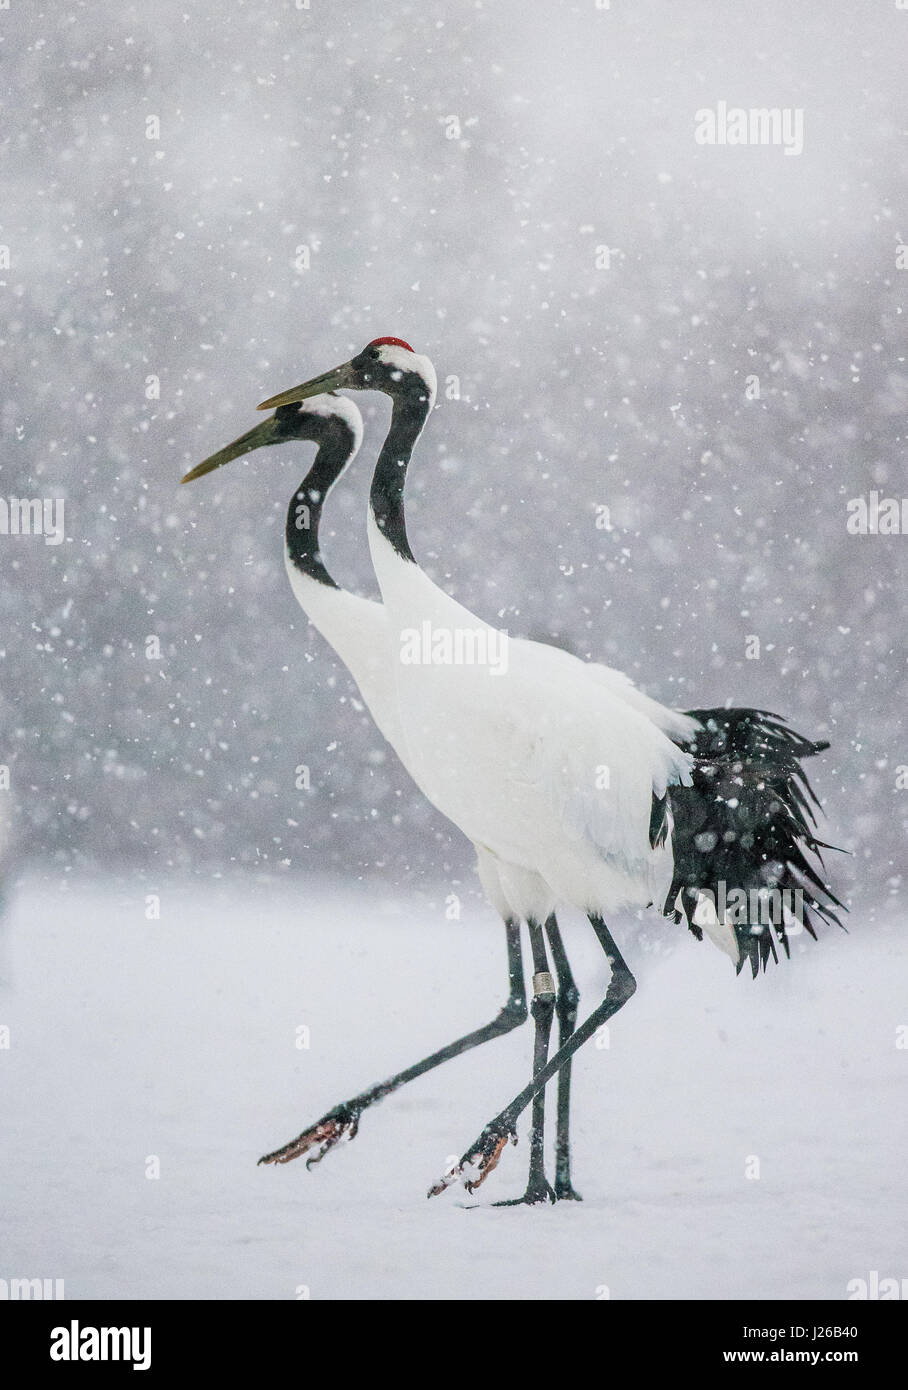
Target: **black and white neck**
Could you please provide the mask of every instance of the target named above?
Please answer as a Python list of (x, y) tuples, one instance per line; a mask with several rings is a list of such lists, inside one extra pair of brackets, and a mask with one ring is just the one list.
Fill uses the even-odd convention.
[(435, 374), (429, 360), (408, 352), (394, 383), (391, 426), (376, 463), (370, 491), (370, 507), (375, 524), (401, 558), (415, 563), (406, 530), (404, 494), (408, 466), (415, 446), (434, 404), (436, 387)]
[[(318, 439), (318, 452), (308, 473), (291, 499), (288, 509), (285, 530), (287, 557), (295, 570), (322, 585), (336, 590), (338, 586), (324, 565), (319, 546), (319, 532), (323, 506), (329, 491), (357, 452), (362, 440), (362, 426), (358, 411), (345, 397), (333, 398), (330, 409), (324, 408), (325, 423)], [(312, 414), (313, 402), (307, 402), (307, 410)]]

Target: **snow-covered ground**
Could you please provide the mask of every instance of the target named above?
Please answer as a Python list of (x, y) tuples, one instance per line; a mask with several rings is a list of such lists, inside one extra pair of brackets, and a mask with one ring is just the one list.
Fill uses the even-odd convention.
[[(612, 1298), (843, 1298), (852, 1278), (908, 1275), (905, 1240), (908, 1051), (896, 1045), (908, 1021), (907, 946), (900, 921), (870, 927), (854, 912), (848, 936), (831, 929), (758, 982), (734, 976), (727, 959), (679, 932), (677, 950), (659, 956), (645, 950), (628, 922), (612, 923), (639, 978), (638, 994), (612, 1025), (609, 1048), (586, 1047), (575, 1069), (575, 1180), (585, 1202), (542, 1209), (493, 1209), (491, 1201), (523, 1190), (525, 1136), (473, 1200), (458, 1187), (429, 1203), (426, 1187), (527, 1078), (530, 1026), (439, 1069), (365, 1114), (358, 1138), (308, 1173), (303, 1164), (257, 1169), (254, 1160), (356, 1090), (493, 1015), (506, 993), (503, 934), (478, 901), (451, 923), (440, 906), (412, 892), (261, 884), (241, 879), (205, 887), (175, 883), (160, 887), (161, 920), (146, 920), (145, 890), (83, 882), (66, 889), (33, 880), (15, 901), (0, 1012), (11, 1046), (0, 1050), (0, 1277), (64, 1278), (67, 1297), (294, 1299), (305, 1285), (314, 1299), (596, 1299), (607, 1288)], [(587, 1010), (601, 995), (607, 978), (588, 926), (566, 917), (566, 935)]]

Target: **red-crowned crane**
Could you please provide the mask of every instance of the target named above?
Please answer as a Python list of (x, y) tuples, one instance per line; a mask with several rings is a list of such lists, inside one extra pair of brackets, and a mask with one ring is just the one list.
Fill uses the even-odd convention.
[[(349, 669), (380, 731), (407, 767), (408, 751), (400, 725), (394, 669), (397, 654), (382, 605), (339, 588), (325, 567), (318, 540), (323, 508), (331, 488), (358, 451), (362, 438), (362, 421), (357, 407), (348, 398), (327, 394), (298, 405), (282, 406), (274, 415), (192, 469), (182, 480), (186, 484), (262, 447), (303, 439), (319, 445), (315, 460), (289, 503), (285, 534), (285, 565), (294, 595), (307, 616)], [(520, 935), (520, 917), (527, 916), (535, 970), (533, 1011), (537, 1026), (536, 1061), (539, 1066), (546, 1061), (555, 998), (540, 923), (544, 921), (555, 959), (559, 982), (557, 1004), (561, 1042), (571, 1034), (576, 1018), (578, 996), (563, 947), (550, 893), (535, 875), (512, 865), (509, 898), (502, 889), (498, 861), (481, 846), (476, 846), (478, 873), (488, 899), (504, 920), (508, 963), (508, 998), (495, 1019), (334, 1108), (287, 1145), (259, 1161), (282, 1164), (314, 1150), (309, 1167), (343, 1139), (355, 1138), (363, 1111), (403, 1085), (453, 1057), (512, 1030), (528, 1018)], [(542, 1099), (534, 1134), (526, 1201), (576, 1198), (570, 1179), (569, 1119), (570, 1063), (560, 1076), (554, 1189), (548, 1185), (544, 1171)], [(665, 710), (667, 720), (680, 718)]]
[[(811, 792), (799, 760), (825, 747), (798, 736), (776, 717), (754, 710), (691, 711), (686, 729), (665, 730), (592, 666), (544, 643), (508, 639), (445, 594), (416, 563), (407, 536), (403, 493), (411, 455), (434, 403), (437, 379), (431, 362), (399, 338), (376, 339), (347, 363), (262, 403), (260, 409), (285, 406), (340, 389), (383, 391), (393, 399), (391, 425), (374, 470), (367, 525), (370, 549), (394, 643), (398, 709), (409, 769), (427, 797), (473, 840), (496, 858), (504, 896), (532, 920), (535, 904), (520, 898), (519, 874), (529, 872), (551, 900), (572, 904), (587, 915), (611, 965), (611, 980), (604, 999), (544, 1064), (537, 1053), (532, 1080), (485, 1128), (456, 1165), (430, 1189), (430, 1197), (461, 1176), (471, 1191), (494, 1169), (523, 1109), (540, 1098), (548, 1081), (633, 994), (637, 985), (604, 919), (616, 910), (654, 904), (678, 921), (683, 913), (696, 936), (705, 933), (740, 965), (749, 958), (754, 974), (777, 954), (773, 931), (787, 953), (789, 933), (802, 926), (815, 935), (811, 913), (832, 921), (839, 903), (806, 857), (824, 847), (812, 832)], [(506, 664), (463, 655), (507, 651)], [(774, 893), (782, 910), (765, 914), (757, 906)], [(414, 633), (422, 642), (422, 657), (413, 657)]]

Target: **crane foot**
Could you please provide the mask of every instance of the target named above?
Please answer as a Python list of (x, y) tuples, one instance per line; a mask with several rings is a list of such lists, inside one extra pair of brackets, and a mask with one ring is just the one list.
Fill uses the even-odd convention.
[[(480, 1186), (497, 1166), (507, 1142), (517, 1144), (516, 1132), (511, 1124), (499, 1118), (488, 1125), (476, 1142), (451, 1169), (429, 1189), (428, 1197), (438, 1196), (458, 1180), (462, 1180), (467, 1191), (472, 1193)], [(466, 1170), (475, 1170), (476, 1177), (465, 1176)]]
[(258, 1165), (284, 1164), (304, 1155), (313, 1149), (318, 1149), (306, 1162), (307, 1170), (315, 1165), (332, 1149), (342, 1142), (350, 1142), (357, 1135), (361, 1110), (348, 1105), (339, 1105), (321, 1119), (284, 1146), (258, 1159)]
[(537, 1181), (531, 1180), (525, 1193), (519, 1198), (501, 1200), (492, 1204), (496, 1207), (506, 1207), (524, 1205), (532, 1206), (554, 1204), (557, 1200), (555, 1191), (544, 1177)]

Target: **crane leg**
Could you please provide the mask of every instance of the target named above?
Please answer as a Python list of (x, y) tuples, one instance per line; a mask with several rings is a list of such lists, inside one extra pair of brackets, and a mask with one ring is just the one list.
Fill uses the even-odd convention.
[[(558, 1048), (563, 1048), (575, 1029), (580, 995), (571, 971), (556, 917), (553, 913), (545, 924), (557, 975), (558, 989), (555, 1007), (559, 1027)], [(557, 1114), (555, 1150), (555, 1174), (554, 1191), (558, 1200), (582, 1200), (571, 1183), (570, 1162), (570, 1104), (572, 1060), (570, 1056), (558, 1072)]]
[(458, 1164), (448, 1171), (429, 1191), (429, 1197), (437, 1195), (459, 1178), (464, 1177), (464, 1170), (471, 1167), (476, 1173), (475, 1177), (463, 1180), (467, 1190), (474, 1191), (496, 1167), (507, 1141), (516, 1142), (516, 1120), (535, 1096), (590, 1037), (631, 998), (636, 989), (636, 982), (602, 918), (596, 914), (590, 914), (589, 919), (610, 962), (612, 976), (604, 1000), (533, 1077), (528, 1086), (486, 1126), (477, 1140), (465, 1153)]
[[(533, 1075), (537, 1075), (546, 1064), (556, 999), (554, 982), (549, 971), (543, 930), (535, 920), (527, 919), (533, 963), (533, 995), (531, 1010), (535, 1025)], [(529, 1177), (527, 1188), (522, 1197), (499, 1202), (495, 1205), (506, 1206), (555, 1202), (556, 1196), (545, 1175), (545, 1088), (543, 1086), (533, 1097), (532, 1108)]]
[(528, 1019), (519, 921), (505, 920), (509, 989), (507, 1001), (496, 1017), (488, 1024), (460, 1038), (350, 1100), (337, 1106), (287, 1144), (259, 1160), (260, 1164), (286, 1163), (313, 1150), (318, 1150), (306, 1161), (309, 1168), (344, 1139), (350, 1140), (356, 1136), (361, 1114), (370, 1106), (404, 1085), (454, 1057), (503, 1035), (524, 1023)]

